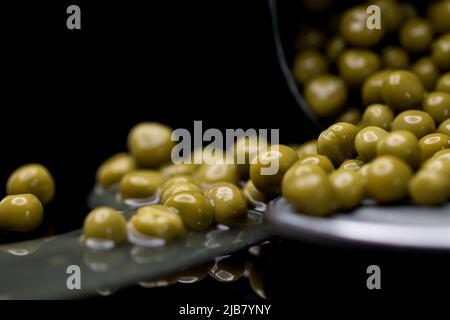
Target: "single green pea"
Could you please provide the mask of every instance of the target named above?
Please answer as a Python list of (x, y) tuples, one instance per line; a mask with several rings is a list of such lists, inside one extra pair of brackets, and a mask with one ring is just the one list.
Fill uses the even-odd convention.
[(377, 146), (380, 140), (384, 138), (388, 133), (387, 131), (381, 128), (374, 126), (369, 126), (364, 128), (356, 134), (355, 143), (355, 147), (358, 154), (361, 160), (365, 162), (368, 162), (375, 158), (377, 154)]
[(409, 56), (406, 50), (400, 47), (392, 46), (388, 46), (383, 49), (381, 54), (382, 56), (382, 63), (385, 68), (400, 69), (407, 69), (409, 66)]
[(6, 192), (8, 195), (29, 193), (35, 195), (45, 205), (53, 200), (55, 192), (55, 183), (53, 178), (49, 171), (43, 166), (39, 164), (27, 164), (16, 169), (9, 177), (6, 186)]
[(311, 155), (303, 156), (299, 161), (301, 165), (306, 164), (317, 165), (321, 167), (326, 173), (330, 173), (331, 172), (335, 169), (331, 161), (325, 156), (316, 154), (317, 155)]
[(336, 76), (328, 74), (323, 74), (312, 79), (305, 85), (304, 92), (304, 96), (307, 103), (314, 113), (320, 117), (328, 117), (336, 115), (343, 109), (347, 100), (347, 89), (343, 80)]
[[(439, 155), (435, 154), (436, 155), (431, 158), (430, 158), (423, 163), (421, 167), (420, 171), (432, 171), (437, 173), (442, 176), (448, 178), (446, 179), (450, 179), (450, 152), (447, 152), (449, 153)], [(450, 149), (446, 149), (438, 152), (438, 153), (444, 151), (450, 151)], [(449, 189), (449, 193), (450, 195), (450, 191)]]
[(202, 192), (202, 189), (197, 185), (191, 182), (185, 182), (181, 183), (173, 184), (165, 189), (161, 194), (161, 202), (164, 203), (167, 199), (173, 195), (178, 193), (187, 191), (198, 192)]
[(326, 59), (319, 51), (315, 50), (307, 50), (299, 53), (294, 60), (292, 70), (295, 80), (300, 84), (304, 84), (311, 79), (318, 75), (326, 73), (328, 69), (328, 63)]
[(418, 60), (412, 65), (411, 70), (421, 81), (423, 85), (426, 90), (432, 90), (434, 87), (436, 82), (440, 75), (439, 69), (438, 69), (433, 60), (429, 57), (423, 57)]
[(449, 136), (450, 136), (450, 119), (446, 119), (448, 120), (443, 121), (439, 126), (436, 132), (445, 134)]
[(438, 79), (436, 83), (435, 91), (450, 93), (450, 72), (448, 72), (442, 75)]
[(297, 154), (299, 159), (300, 158), (307, 155), (312, 155), (317, 154), (317, 139), (315, 139), (304, 143), (297, 149)]
[(97, 183), (104, 188), (107, 188), (119, 183), (123, 176), (127, 173), (131, 171), (136, 169), (136, 163), (133, 157), (126, 153), (120, 153), (113, 156), (102, 163), (97, 171), (96, 176)]
[(199, 192), (185, 191), (173, 195), (164, 202), (165, 207), (172, 207), (178, 210), (179, 214), (183, 221), (185, 226), (194, 230), (206, 230), (213, 224), (214, 214), (214, 208), (211, 202), (204, 194)]
[(241, 225), (247, 221), (248, 215), (247, 204), (245, 198), (238, 187), (232, 184), (225, 182), (214, 184), (207, 192), (207, 197), (212, 200), (214, 207), (214, 215), (216, 223), (231, 226), (237, 226)]
[(338, 65), (339, 74), (349, 87), (354, 88), (359, 87), (362, 85), (366, 78), (373, 74), (379, 69), (381, 64), (380, 59), (377, 54), (373, 52), (368, 50), (354, 49), (348, 49), (343, 52), (339, 57), (337, 67)]
[(200, 167), (194, 176), (201, 185), (208, 186), (218, 182), (224, 181), (236, 184), (238, 183), (239, 177), (238, 169), (236, 164), (216, 163), (212, 164), (204, 163)]
[(339, 166), (344, 160), (353, 158), (356, 154), (354, 143), (356, 135), (358, 131), (357, 127), (349, 123), (340, 122), (335, 124), (334, 124), (320, 134), (318, 141), (318, 145), (317, 150), (319, 154), (327, 156), (333, 163), (335, 167)]
[(373, 74), (366, 78), (363, 84), (361, 93), (363, 102), (365, 106), (370, 106), (368, 105), (383, 103), (384, 101), (382, 95), (382, 89), (385, 81), (387, 81), (388, 75), (393, 71), (388, 69), (384, 69)]
[(337, 196), (337, 200), (341, 209), (348, 210), (358, 206), (363, 198), (364, 194), (364, 185), (363, 181), (359, 175), (354, 171), (343, 170), (339, 169), (330, 174), (329, 178), (333, 186)]
[(120, 185), (120, 194), (122, 199), (142, 199), (149, 198), (155, 196), (157, 192), (162, 186), (164, 182), (164, 178), (158, 171), (146, 169), (136, 170), (129, 172), (123, 176)]
[[(312, 172), (299, 175), (293, 173), (288, 175), (283, 179), (282, 188), (283, 195), (289, 203), (293, 205), (296, 210), (300, 213), (317, 216), (327, 216), (334, 212), (338, 207), (336, 192), (326, 173), (318, 166), (305, 165), (306, 167), (316, 167), (318, 169), (311, 169)], [(297, 172), (299, 168), (305, 167), (304, 165), (297, 167)]]
[(422, 155), (422, 160), (424, 161), (433, 156), (437, 152), (444, 149), (450, 148), (450, 138), (448, 135), (440, 133), (433, 133), (427, 135), (423, 137), (419, 140), (419, 145), (421, 149)]
[(121, 243), (125, 242), (127, 238), (126, 221), (122, 214), (113, 208), (105, 207), (100, 207), (91, 211), (86, 218), (84, 222), (83, 231), (85, 239), (110, 240), (114, 241), (114, 243)]
[(434, 62), (442, 71), (450, 71), (450, 32), (437, 38), (433, 43), (431, 47), (431, 55)]
[(357, 171), (361, 169), (361, 168), (364, 164), (364, 162), (358, 159), (350, 159), (344, 161), (339, 168), (339, 170), (346, 171)]
[(383, 37), (385, 32), (385, 28), (375, 29), (377, 28), (371, 29), (367, 28), (367, 21), (369, 17), (369, 13), (367, 13), (367, 6), (362, 5), (351, 8), (344, 12), (340, 24), (340, 33), (344, 40), (352, 46), (364, 48), (368, 48), (373, 46), (380, 42)]
[(445, 203), (449, 197), (450, 193), (450, 181), (449, 177), (444, 176), (435, 171), (427, 170), (421, 170), (412, 178), (409, 187), (409, 193), (413, 202), (420, 205), (441, 205)]
[(428, 113), (418, 110), (409, 110), (401, 113), (397, 115), (392, 124), (392, 130), (406, 130), (411, 132), (415, 134), (418, 139), (426, 135), (435, 131), (435, 123), (432, 117)]
[(266, 151), (260, 152), (250, 167), (250, 177), (252, 182), (257, 189), (264, 194), (267, 198), (271, 199), (280, 195), (281, 193), (281, 183), (285, 173), (298, 159), (297, 153), (290, 147), (283, 145), (276, 145), (274, 146), (270, 146)]
[(136, 160), (137, 164), (141, 167), (148, 168), (156, 168), (169, 162), (171, 158), (171, 153), (175, 143), (171, 140), (172, 130), (170, 127), (154, 122), (143, 122), (132, 128), (128, 136), (128, 148), (130, 152)]
[(350, 108), (341, 114), (336, 120), (336, 122), (347, 122), (355, 125), (359, 123), (361, 119), (361, 112), (359, 109), (355, 108)]
[(413, 168), (417, 168), (422, 160), (422, 154), (420, 146), (418, 141), (415, 135), (409, 131), (401, 130), (397, 130), (389, 133), (382, 138), (378, 143), (376, 147), (376, 152), (378, 156), (391, 155), (403, 160), (409, 164)]
[(425, 97), (423, 104), (423, 110), (429, 114), (434, 120), (438, 124), (444, 121), (450, 119), (450, 93), (440, 92), (432, 92)]
[(186, 233), (186, 231), (181, 218), (176, 209), (163, 206), (164, 205), (150, 205), (139, 208), (136, 213), (131, 219), (130, 222), (138, 232), (146, 236), (154, 237), (169, 240), (183, 237)]
[(401, 71), (393, 71), (386, 77), (381, 90), (381, 95), (385, 103), (396, 111), (401, 111), (413, 108), (417, 108), (421, 105), (425, 91), (421, 80), (412, 72), (399, 70)]
[(412, 18), (403, 24), (400, 30), (400, 42), (403, 48), (407, 50), (412, 53), (418, 53), (426, 51), (430, 46), (433, 39), (433, 29), (431, 25), (427, 20), (420, 18)]
[(445, 0), (441, 1), (432, 2), (429, 6), (427, 12), (427, 16), (433, 27), (438, 33), (450, 32), (450, 0)]
[(373, 126), (379, 127), (385, 130), (390, 130), (392, 122), (394, 119), (394, 115), (392, 111), (388, 106), (381, 104), (373, 104), (368, 106), (364, 112), (362, 118), (362, 123), (364, 127)]
[(369, 167), (368, 171), (366, 188), (369, 196), (380, 203), (395, 202), (403, 199), (407, 196), (408, 190), (408, 186), (413, 174), (411, 168), (402, 160), (393, 156), (380, 156), (373, 161)]
[(25, 232), (29, 232), (35, 230), (40, 226), (43, 219), (43, 208), (39, 198), (32, 194), (16, 194), (7, 196), (0, 201), (0, 229), (8, 231)]

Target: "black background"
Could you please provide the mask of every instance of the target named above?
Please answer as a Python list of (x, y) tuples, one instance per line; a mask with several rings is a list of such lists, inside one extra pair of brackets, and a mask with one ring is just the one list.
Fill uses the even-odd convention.
[[(289, 94), (279, 69), (274, 49), (268, 8), (265, 1), (95, 1), (19, 1), (1, 5), (1, 34), (2, 68), (0, 132), (2, 151), (0, 158), (0, 193), (8, 176), (16, 167), (28, 162), (41, 162), (51, 170), (57, 182), (57, 196), (51, 212), (59, 222), (59, 232), (79, 227), (87, 211), (85, 198), (94, 184), (95, 170), (103, 160), (114, 153), (125, 150), (127, 133), (134, 124), (147, 120), (163, 122), (174, 127), (191, 127), (194, 120), (204, 120), (204, 127), (235, 128), (280, 128), (282, 142), (289, 143), (312, 137), (312, 131)], [(303, 304), (362, 298), (372, 301), (382, 295), (395, 299), (405, 296), (439, 296), (439, 291), (448, 288), (448, 257), (438, 254), (430, 254), (325, 248), (284, 241), (276, 251), (268, 270), (274, 301), (298, 301), (301, 305), (289, 304), (295, 310)], [(379, 264), (384, 271), (383, 292), (369, 292), (365, 286), (365, 268), (370, 264)], [(79, 4), (82, 11), (82, 30), (66, 30), (66, 9), (69, 4)], [(178, 296), (168, 290), (163, 296), (180, 302), (191, 292), (181, 291)], [(198, 288), (199, 298), (206, 298), (209, 285)], [(224, 290), (217, 298), (226, 299), (230, 291)]]
[[(66, 225), (59, 224), (64, 230), (80, 223), (85, 214), (85, 197), (94, 184), (95, 170), (102, 161), (114, 153), (125, 150), (127, 133), (132, 126), (141, 121), (159, 121), (175, 127), (192, 127), (194, 120), (203, 120), (204, 127), (233, 128), (280, 128), (282, 142), (302, 141), (304, 135), (312, 136), (310, 129), (290, 97), (278, 66), (273, 46), (268, 7), (264, 1), (18, 1), (2, 7), (2, 50), (3, 54), (1, 119), (2, 155), (0, 159), (0, 181), (5, 181), (12, 170), (26, 162), (40, 162), (48, 166), (56, 179), (57, 193), (55, 204)], [(82, 30), (68, 30), (66, 26), (66, 9), (69, 4), (78, 4), (81, 9)]]

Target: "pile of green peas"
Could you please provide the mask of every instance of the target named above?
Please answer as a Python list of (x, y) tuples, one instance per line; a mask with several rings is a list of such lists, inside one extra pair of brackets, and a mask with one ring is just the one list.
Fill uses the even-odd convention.
[(32, 163), (20, 167), (13, 172), (8, 179), (6, 186), (6, 191), (8, 195), (0, 201), (0, 230), (16, 232), (29, 232), (38, 228), (42, 223), (44, 216), (43, 206), (53, 200), (55, 192), (55, 185), (53, 177), (47, 169), (41, 164)]
[[(172, 128), (156, 122), (143, 122), (131, 129), (128, 138), (128, 152), (116, 154), (101, 164), (96, 175), (97, 185), (110, 192), (116, 193), (121, 202), (141, 204), (135, 213), (128, 222), (119, 211), (109, 207), (99, 207), (90, 212), (84, 223), (84, 239), (106, 240), (119, 243), (135, 239), (161, 239), (164, 243), (184, 236), (190, 231), (207, 230), (216, 225), (231, 227), (240, 227), (248, 221), (248, 207), (255, 206), (268, 200), (256, 189), (248, 178), (249, 174), (249, 160), (244, 164), (229, 164), (218, 162), (205, 161), (201, 164), (171, 163), (171, 153), (175, 143), (171, 140)], [(258, 142), (253, 139), (244, 139), (236, 142), (233, 147), (242, 149), (248, 159), (251, 150)], [(197, 149), (203, 160), (207, 157), (207, 153)]]
[[(306, 101), (313, 112), (325, 122), (336, 122), (321, 133), (317, 140), (310, 141), (299, 147), (297, 151), (300, 158), (286, 173), (282, 182), (282, 194), (299, 212), (320, 216), (327, 215), (339, 210), (349, 210), (359, 205), (362, 199), (368, 197), (380, 203), (397, 202), (408, 198), (418, 205), (443, 205), (450, 197), (450, 100), (450, 0), (431, 1), (423, 18), (411, 3), (389, 0), (375, 0), (349, 8), (339, 13), (334, 21), (337, 32), (330, 36), (315, 28), (306, 28), (298, 39), (298, 52), (292, 66), (292, 72), (303, 92)], [(369, 4), (377, 4), (381, 10), (382, 29), (370, 29), (365, 25), (369, 15), (366, 10)]]

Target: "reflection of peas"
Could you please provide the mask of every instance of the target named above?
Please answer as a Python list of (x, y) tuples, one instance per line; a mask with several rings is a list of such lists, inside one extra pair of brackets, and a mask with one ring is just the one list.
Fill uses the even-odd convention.
[(144, 247), (134, 246), (131, 250), (130, 254), (133, 261), (140, 264), (150, 264), (155, 262), (164, 260), (177, 254), (178, 250), (176, 245), (165, 245), (167, 246), (155, 247)]
[(102, 296), (110, 296), (118, 291), (121, 288), (118, 286), (109, 286), (107, 287), (103, 287), (96, 290), (97, 293)]
[(46, 243), (51, 241), (56, 238), (54, 237), (47, 237), (49, 238), (45, 238), (32, 241), (14, 243), (2, 245), (0, 246), (0, 250), (16, 256), (25, 256), (31, 254), (35, 252), (39, 249)]
[(125, 256), (125, 252), (122, 250), (106, 250), (108, 251), (102, 250), (103, 251), (97, 250), (93, 250), (85, 249), (83, 256), (84, 262), (87, 267), (94, 272), (99, 272), (99, 273), (108, 271), (112, 268), (120, 264), (123, 260)]
[(238, 280), (244, 274), (245, 268), (245, 261), (241, 255), (236, 255), (234, 256), (230, 256), (223, 258), (218, 258), (214, 266), (210, 271), (209, 274), (215, 279), (222, 282), (229, 282)]
[(160, 278), (147, 280), (143, 280), (138, 282), (139, 285), (144, 288), (149, 288), (162, 287), (172, 285), (177, 283), (178, 279), (179, 279), (178, 274), (173, 275)]
[(214, 262), (211, 261), (194, 267), (189, 268), (180, 272), (179, 275), (178, 282), (183, 283), (194, 283), (199, 281), (205, 278), (208, 274), (211, 269), (214, 265)]
[(258, 264), (254, 264), (249, 270), (249, 282), (251, 287), (254, 291), (257, 294), (261, 297), (265, 299), (267, 299), (267, 295), (265, 291), (264, 284), (264, 274), (261, 268), (258, 267)]

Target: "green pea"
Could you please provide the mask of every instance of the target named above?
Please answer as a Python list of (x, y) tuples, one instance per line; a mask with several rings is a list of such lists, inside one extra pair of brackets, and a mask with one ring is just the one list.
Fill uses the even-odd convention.
[(203, 194), (199, 192), (185, 191), (173, 195), (164, 202), (165, 207), (172, 207), (178, 210), (180, 216), (184, 223), (184, 225), (190, 229), (197, 230), (204, 230), (209, 228), (213, 224), (214, 214), (214, 208), (210, 200)]
[(395, 156), (400, 159), (406, 162), (413, 168), (417, 168), (421, 162), (422, 156), (422, 152), (418, 141), (415, 135), (408, 131), (402, 130), (391, 132), (384, 136), (378, 143), (376, 147), (376, 152), (378, 156), (389, 155)]
[(441, 70), (446, 71), (450, 71), (450, 31), (449, 33), (442, 35), (433, 42), (431, 49), (432, 53), (431, 54), (434, 62)]
[(107, 188), (119, 183), (123, 176), (127, 173), (131, 171), (136, 169), (136, 163), (133, 157), (126, 153), (120, 153), (115, 155), (103, 162), (97, 171), (96, 175), (97, 183), (104, 188)]
[(425, 97), (423, 104), (423, 110), (432, 116), (437, 125), (450, 118), (450, 93), (438, 92), (432, 92)]
[(444, 74), (439, 78), (438, 79), (436, 83), (435, 91), (450, 93), (450, 72), (448, 72)]
[(446, 134), (446, 135), (450, 136), (450, 119), (446, 119), (448, 120), (443, 121), (439, 126), (437, 130), (438, 133)]
[(371, 29), (367, 28), (367, 20), (369, 16), (369, 13), (367, 13), (367, 6), (362, 5), (353, 7), (344, 12), (341, 20), (340, 27), (340, 33), (346, 42), (353, 46), (357, 47), (366, 48), (371, 47), (375, 45), (380, 42), (384, 35), (385, 30), (384, 28), (376, 29)]
[(139, 208), (134, 216), (130, 220), (131, 223), (137, 231), (145, 236), (155, 237), (167, 240), (171, 240), (185, 236), (186, 231), (184, 227), (183, 222), (177, 210), (173, 208), (166, 207), (162, 205), (150, 205)]
[(363, 198), (364, 194), (364, 185), (363, 181), (359, 175), (354, 171), (342, 170), (337, 170), (330, 174), (330, 180), (333, 186), (336, 193), (340, 209), (348, 210), (358, 206)]
[(406, 130), (411, 132), (415, 134), (417, 138), (420, 138), (427, 134), (431, 133), (435, 131), (435, 124), (433, 118), (427, 113), (422, 111), (416, 110), (409, 110), (401, 113), (397, 115), (392, 124), (392, 130)]
[(318, 145), (317, 149), (319, 154), (327, 156), (332, 161), (335, 166), (339, 166), (344, 160), (353, 158), (356, 154), (354, 143), (356, 135), (358, 131), (357, 127), (349, 123), (341, 122), (333, 125), (321, 133), (318, 139)]
[(440, 74), (439, 70), (433, 61), (430, 57), (422, 57), (413, 64), (411, 68), (411, 71), (418, 76), (426, 90), (431, 90), (433, 89), (438, 78)]
[[(294, 170), (290, 171), (291, 173), (287, 174), (283, 180), (282, 187), (282, 191), (283, 195), (289, 203), (293, 205), (296, 210), (300, 213), (317, 216), (327, 216), (334, 212), (338, 207), (337, 197), (336, 192), (326, 173), (319, 166), (305, 165), (300, 165)], [(306, 167), (310, 171), (309, 173), (305, 172), (298, 174), (299, 169)]]
[(403, 48), (394, 46), (386, 46), (382, 51), (382, 61), (385, 68), (400, 69), (407, 69), (409, 65), (409, 56), (407, 52)]
[(450, 193), (450, 181), (449, 177), (444, 176), (436, 172), (429, 170), (421, 170), (412, 178), (409, 187), (409, 193), (413, 202), (420, 205), (441, 205), (445, 203), (449, 197)]
[(159, 172), (152, 170), (136, 170), (129, 172), (123, 176), (120, 185), (120, 194), (122, 199), (142, 199), (149, 198), (155, 196), (157, 192), (162, 186), (164, 182), (164, 178)]
[(43, 219), (43, 208), (39, 199), (34, 194), (16, 194), (7, 196), (0, 201), (0, 228), (7, 231), (28, 232), (35, 230), (40, 226)]
[(388, 133), (387, 131), (381, 128), (374, 126), (370, 126), (365, 128), (358, 132), (355, 139), (355, 147), (357, 152), (359, 156), (362, 161), (366, 162), (370, 161), (376, 157), (377, 151), (377, 146), (380, 140), (384, 138)]
[(169, 162), (171, 158), (171, 151), (175, 144), (171, 139), (172, 131), (168, 126), (153, 122), (145, 122), (137, 125), (131, 129), (128, 138), (128, 147), (130, 152), (136, 160), (137, 164), (141, 167), (150, 168), (156, 168)]
[(8, 195), (29, 193), (38, 197), (42, 204), (47, 204), (53, 200), (55, 192), (55, 185), (53, 177), (45, 167), (39, 164), (28, 164), (18, 168), (12, 173), (8, 179), (6, 187), (6, 191)]
[(348, 49), (342, 53), (339, 57), (338, 62), (338, 67), (339, 73), (344, 81), (349, 85), (347, 86), (354, 88), (359, 87), (362, 85), (366, 78), (373, 74), (379, 69), (381, 64), (380, 59), (377, 54), (372, 52), (368, 50)]
[(419, 145), (421, 149), (422, 155), (422, 159), (423, 161), (433, 156), (437, 151), (445, 149), (450, 148), (450, 138), (448, 135), (440, 133), (432, 133), (434, 134), (429, 134), (423, 137), (419, 141)]
[(232, 184), (225, 182), (214, 184), (207, 192), (207, 197), (212, 200), (214, 207), (214, 215), (216, 223), (231, 226), (237, 226), (241, 225), (247, 221), (248, 213), (246, 200), (238, 187)]
[[(270, 146), (266, 151), (264, 151), (259, 153), (255, 160), (256, 160), (250, 167), (250, 174), (251, 180), (255, 187), (269, 199), (275, 198), (281, 194), (281, 183), (285, 173), (298, 159), (297, 153), (290, 147), (283, 145)], [(272, 169), (276, 172), (275, 173), (271, 171)]]
[(237, 184), (239, 179), (239, 174), (238, 169), (236, 164), (216, 163), (211, 164), (205, 163), (200, 166), (200, 167), (194, 176), (201, 185), (208, 186), (218, 182), (225, 181), (230, 183)]
[(328, 69), (328, 64), (325, 58), (319, 51), (313, 50), (307, 50), (299, 53), (296, 57), (293, 65), (292, 70), (294, 77), (299, 84), (304, 84), (316, 76), (326, 73)]
[(408, 185), (412, 177), (412, 171), (408, 164), (401, 160), (393, 156), (379, 156), (371, 164), (368, 170), (367, 180), (367, 184), (366, 188), (369, 196), (381, 203), (384, 203), (398, 201), (403, 199), (407, 196), (408, 190)]
[(407, 49), (410, 53), (418, 53), (426, 51), (430, 47), (433, 37), (433, 29), (431, 25), (427, 20), (420, 18), (412, 18), (403, 24), (400, 30), (400, 42), (403, 48)]
[(407, 71), (403, 71), (393, 71), (386, 77), (381, 90), (381, 94), (385, 103), (396, 111), (401, 111), (413, 108), (416, 108), (420, 106), (422, 102), (424, 94), (424, 88), (421, 81), (414, 73)]
[(126, 221), (122, 214), (113, 208), (105, 207), (100, 207), (91, 211), (85, 219), (83, 229), (85, 239), (111, 240), (115, 243), (120, 243), (125, 242), (127, 238)]
[(370, 126), (374, 126), (379, 127), (385, 130), (390, 130), (392, 122), (394, 119), (394, 115), (392, 111), (388, 106), (381, 104), (373, 104), (368, 106), (364, 112), (362, 118), (362, 123), (364, 127)]
[(393, 71), (386, 69), (384, 70), (378, 71), (366, 78), (362, 86), (362, 91), (361, 93), (363, 102), (365, 106), (382, 103), (384, 102), (382, 95), (382, 89), (384, 84), (387, 79), (388, 75)]
[(319, 166), (327, 173), (334, 171), (334, 167), (332, 163), (326, 156), (320, 155), (316, 154), (318, 155), (308, 155), (303, 157), (299, 160), (300, 164), (306, 164), (317, 165)]
[(347, 100), (347, 89), (344, 82), (341, 78), (328, 74), (316, 76), (305, 85), (304, 94), (305, 99), (312, 111), (320, 117), (328, 117), (336, 115), (343, 109)]

